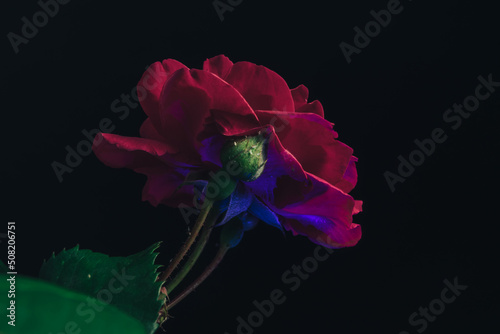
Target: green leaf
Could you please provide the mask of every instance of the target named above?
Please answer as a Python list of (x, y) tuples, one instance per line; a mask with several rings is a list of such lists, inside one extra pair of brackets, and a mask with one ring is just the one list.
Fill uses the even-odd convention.
[[(74, 333), (115, 334), (147, 334), (142, 323), (111, 305), (103, 305), (98, 301), (83, 294), (71, 291), (44, 281), (17, 275), (15, 279), (15, 297), (7, 299), (7, 293), (1, 297), (3, 307), (8, 308), (1, 312), (7, 315), (0, 323), (0, 333), (4, 334), (15, 333), (43, 333), (47, 334)], [(9, 276), (1, 274), (0, 279), (1, 290), (7, 292), (10, 287)], [(7, 323), (13, 320), (8, 316), (15, 311), (15, 327)], [(8, 307), (16, 309), (9, 311)], [(11, 300), (15, 302), (11, 307)]]
[(148, 333), (153, 333), (157, 327), (156, 321), (162, 302), (157, 299), (162, 283), (156, 281), (158, 275), (157, 270), (160, 266), (153, 264), (158, 253), (154, 252), (161, 243), (157, 243), (142, 252), (126, 257), (111, 257), (107, 255), (86, 250), (80, 250), (79, 245), (69, 250), (63, 250), (58, 255), (54, 255), (47, 261), (43, 263), (39, 277), (74, 291), (88, 295), (104, 303), (108, 303), (142, 322), (146, 328)]

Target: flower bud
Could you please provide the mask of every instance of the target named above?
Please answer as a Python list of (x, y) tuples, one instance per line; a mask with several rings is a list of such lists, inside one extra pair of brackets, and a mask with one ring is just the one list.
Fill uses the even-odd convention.
[(267, 159), (267, 150), (268, 136), (262, 131), (255, 136), (247, 136), (231, 140), (226, 143), (222, 149), (220, 157), (224, 170), (231, 171), (233, 177), (242, 181), (252, 181), (258, 178), (263, 172)]

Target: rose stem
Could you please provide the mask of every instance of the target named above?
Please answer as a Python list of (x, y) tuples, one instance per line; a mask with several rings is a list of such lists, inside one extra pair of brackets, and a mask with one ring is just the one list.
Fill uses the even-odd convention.
[(226, 253), (229, 249), (229, 247), (221, 245), (215, 257), (200, 276), (189, 286), (179, 295), (174, 298), (171, 302), (166, 305), (166, 311), (172, 308), (182, 300), (194, 290), (209, 276), (222, 260)]
[(157, 281), (165, 281), (169, 277), (180, 262), (189, 250), (199, 233), (213, 205), (213, 201), (206, 199), (204, 206), (199, 215), (194, 226), (192, 231), (183, 245), (179, 251), (169, 264), (165, 271), (158, 277)]
[(191, 269), (197, 261), (199, 257), (204, 249), (209, 238), (214, 225), (219, 215), (212, 209), (207, 218), (207, 224), (203, 228), (200, 235), (199, 239), (192, 253), (184, 265), (179, 271), (173, 280), (167, 285), (166, 290), (170, 294), (185, 277), (189, 273)]

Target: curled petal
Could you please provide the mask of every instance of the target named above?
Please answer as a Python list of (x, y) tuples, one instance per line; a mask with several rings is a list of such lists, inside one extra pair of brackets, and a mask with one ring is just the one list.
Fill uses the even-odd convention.
[[(335, 139), (338, 135), (332, 128), (332, 124), (315, 114), (278, 112), (262, 111), (260, 110), (255, 112), (262, 124), (274, 124), (279, 138), (284, 147), (299, 161), (305, 171), (318, 176), (333, 184), (340, 182), (345, 174), (351, 160), (353, 150), (348, 146)], [(349, 177), (353, 176), (352, 168), (349, 172)], [(354, 162), (351, 167), (355, 169)]]
[(311, 102), (304, 105), (296, 110), (296, 112), (301, 113), (312, 113), (324, 118), (324, 110), (321, 103), (317, 100)]
[(206, 60), (203, 64), (203, 70), (208, 71), (218, 76), (222, 79), (225, 80), (225, 79), (231, 70), (232, 66), (233, 66), (233, 62), (229, 60), (229, 58), (223, 55), (219, 55)]
[(295, 88), (290, 90), (291, 92), (294, 103), (294, 109), (296, 110), (308, 103), (307, 102), (309, 92), (306, 86), (301, 84)]
[(359, 200), (355, 200), (355, 204), (353, 210), (353, 215), (358, 213), (362, 212), (362, 207), (363, 201)]
[(179, 69), (188, 67), (175, 60), (171, 59), (167, 59), (162, 62), (155, 62), (148, 68), (141, 78), (137, 86), (137, 92), (142, 108), (147, 115), (153, 119), (153, 123), (154, 125), (159, 118), (159, 99), (164, 85), (169, 78)]
[(352, 223), (352, 213), (361, 210), (361, 202), (354, 200), (351, 196), (332, 186), (314, 175), (308, 174), (313, 186), (312, 192), (316, 195), (310, 196), (301, 202), (290, 201), (290, 204), (281, 208), (274, 207), (273, 210), (285, 219), (283, 223), (285, 229), (290, 230), (295, 234), (307, 236), (311, 241), (324, 246), (332, 248), (337, 248), (353, 246), (361, 239), (361, 227), (357, 224)]
[(309, 103), (307, 101), (309, 92), (306, 86), (300, 84), (297, 88), (291, 89), (291, 93), (293, 98), (294, 103), (295, 111), (301, 113), (312, 113), (316, 114), (322, 118), (324, 118), (324, 111), (322, 106), (320, 102), (316, 100)]

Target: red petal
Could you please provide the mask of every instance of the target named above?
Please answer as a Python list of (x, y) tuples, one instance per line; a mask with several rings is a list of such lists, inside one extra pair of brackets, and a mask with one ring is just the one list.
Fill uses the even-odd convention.
[(211, 110), (211, 115), (213, 119), (217, 124), (221, 134), (228, 136), (235, 136), (254, 128), (259, 125), (257, 118), (254, 113), (244, 115), (240, 114), (236, 114), (230, 111), (226, 111), (214, 109)]
[(144, 138), (147, 138), (156, 140), (164, 142), (165, 141), (165, 137), (159, 132), (158, 131), (153, 124), (152, 120), (148, 117), (143, 123), (140, 128), (140, 136)]
[(128, 168), (135, 169), (147, 166), (159, 166), (166, 162), (166, 155), (170, 153), (170, 148), (164, 143), (155, 140), (133, 137), (127, 137), (106, 133), (100, 133), (95, 138), (93, 144), (93, 150), (97, 157), (105, 164), (110, 167), (117, 168)]
[(199, 151), (203, 140), (219, 133), (229, 135), (242, 132), (255, 127), (259, 125), (256, 115), (241, 95), (234, 88), (217, 76), (209, 72), (195, 69), (189, 70), (181, 69), (174, 74), (165, 85), (160, 100), (160, 119), (155, 125), (168, 143), (182, 154), (181, 161), (195, 164), (200, 163)]
[(324, 118), (324, 110), (321, 103), (317, 100), (310, 102), (297, 109), (296, 108), (296, 112), (301, 113), (312, 113)]
[(158, 119), (159, 107), (159, 98), (165, 82), (180, 68), (188, 68), (181, 63), (173, 59), (165, 59), (162, 63), (158, 62), (153, 63), (144, 73), (137, 86), (137, 91), (142, 108), (147, 115), (153, 119), (153, 123), (155, 126)]
[(294, 109), (296, 110), (301, 107), (308, 103), (307, 102), (309, 92), (306, 86), (305, 86), (301, 84), (295, 88), (290, 90), (291, 92), (294, 103)]
[(179, 69), (183, 68), (187, 69), (187, 67), (185, 65), (178, 61), (174, 59), (166, 59), (162, 61), (162, 65), (168, 77), (169, 77), (175, 72)]
[(187, 171), (167, 164), (168, 147), (163, 143), (154, 140), (148, 139), (129, 137), (124, 137), (117, 135), (102, 133), (104, 134), (98, 134), (94, 140), (93, 149), (96, 155), (102, 162), (108, 166), (116, 168), (129, 168), (138, 173), (147, 175), (148, 179), (143, 190), (143, 200), (148, 201), (155, 206), (161, 203), (171, 206), (174, 206), (180, 203), (192, 203), (193, 195), (191, 187), (183, 187), (177, 191), (177, 187), (181, 184)]
[(361, 212), (362, 212), (362, 207), (363, 201), (359, 200), (355, 200), (355, 204), (353, 210), (353, 215), (358, 213)]
[(216, 75), (225, 80), (231, 69), (234, 63), (229, 60), (229, 58), (223, 55), (219, 55), (206, 60), (203, 64), (203, 70), (208, 71)]
[[(274, 191), (277, 186), (277, 183), (280, 177), (285, 177), (291, 182), (295, 181), (307, 188), (308, 184), (308, 180), (306, 175), (300, 164), (293, 155), (284, 148), (276, 134), (273, 127), (269, 127), (265, 130), (270, 134), (267, 153), (267, 161), (263, 172), (260, 177), (255, 180), (250, 182), (246, 182), (246, 184), (252, 191), (256, 195), (265, 202), (274, 202)], [(256, 129), (254, 134), (261, 129)], [(253, 135), (252, 133), (248, 133), (248, 135)]]
[(194, 194), (192, 186), (180, 186), (184, 180), (185, 176), (173, 170), (151, 169), (147, 171), (142, 171), (142, 173), (147, 175), (147, 180), (142, 193), (142, 200), (150, 202), (155, 207), (162, 204), (172, 207), (176, 207), (182, 203), (192, 207)]
[(352, 156), (350, 160), (347, 168), (341, 180), (340, 180), (334, 184), (333, 185), (338, 188), (347, 193), (349, 193), (355, 186), (357, 182), (357, 176), (358, 178), (357, 170), (355, 164), (358, 160), (356, 157)]
[(276, 132), (282, 144), (300, 163), (303, 169), (308, 172), (318, 176), (334, 185), (341, 181), (347, 169), (352, 156), (352, 149), (334, 138), (338, 135), (332, 128), (332, 124), (315, 114), (298, 113), (273, 112), (260, 110), (255, 112), (262, 124), (280, 124), (276, 128)]
[(294, 107), (296, 112), (305, 113), (313, 113), (318, 115), (324, 119), (324, 111), (322, 106), (320, 102), (316, 100), (310, 103), (307, 103), (308, 96), (309, 92), (306, 86), (300, 84), (297, 88), (291, 89), (291, 93), (294, 101)]
[(294, 104), (290, 90), (284, 79), (273, 71), (265, 67), (248, 62), (237, 62), (232, 67), (230, 72), (227, 76), (225, 80), (238, 90), (244, 97), (253, 109), (276, 110), (294, 112)]
[(308, 175), (312, 182), (313, 188), (312, 193), (320, 193), (301, 202), (291, 204), (282, 208), (273, 207), (274, 211), (285, 218), (283, 224), (285, 229), (293, 231), (296, 234), (307, 236), (311, 241), (324, 246), (332, 248), (337, 248), (353, 246), (361, 239), (361, 227), (357, 224), (352, 223), (352, 215), (355, 209), (361, 210), (360, 200), (357, 204), (351, 196), (332, 186), (326, 182), (308, 173)]

